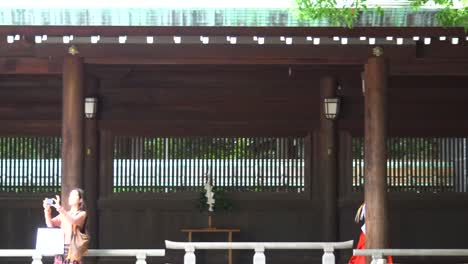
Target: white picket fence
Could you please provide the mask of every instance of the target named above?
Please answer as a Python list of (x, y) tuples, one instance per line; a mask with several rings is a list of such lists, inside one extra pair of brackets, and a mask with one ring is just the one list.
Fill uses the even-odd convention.
[(184, 260), (184, 264), (196, 264), (195, 250), (254, 250), (255, 252), (253, 259), (253, 264), (266, 264), (266, 259), (265, 250), (323, 250), (324, 253), (322, 257), (322, 264), (335, 264), (335, 258), (334, 251), (340, 249), (351, 249), (353, 246), (353, 240), (342, 242), (176, 242), (165, 240), (166, 249), (185, 250)]
[[(235, 186), (245, 187), (258, 186), (286, 186), (303, 187), (305, 171), (304, 159), (243, 159), (233, 160), (211, 159), (113, 159), (113, 187), (143, 187), (147, 186), (178, 187), (191, 187), (204, 186), (209, 175), (216, 186), (224, 187)], [(9, 187), (16, 187), (61, 186), (62, 159), (0, 159), (0, 186)]]
[[(165, 256), (165, 249), (89, 249), (87, 257), (135, 257), (136, 259), (135, 264), (146, 264), (146, 257), (161, 257)], [(42, 258), (49, 255), (44, 255), (39, 251), (32, 249), (4, 249), (0, 251), (0, 257), (31, 257), (32, 259), (31, 264), (43, 264)]]

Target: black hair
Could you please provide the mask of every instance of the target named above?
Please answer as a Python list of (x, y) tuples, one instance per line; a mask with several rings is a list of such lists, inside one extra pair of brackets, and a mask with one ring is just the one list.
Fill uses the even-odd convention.
[[(73, 191), (77, 191), (80, 199), (81, 199), (81, 201), (78, 209), (80, 210), (78, 211), (86, 211), (86, 205), (84, 195), (84, 190), (80, 188), (73, 188), (70, 193)], [(88, 233), (87, 224), (88, 217), (86, 217), (82, 227), (80, 229), (81, 232)]]
[(73, 191), (77, 191), (80, 199), (81, 199), (81, 201), (78, 209), (81, 211), (86, 211), (86, 205), (84, 195), (84, 190), (80, 188), (75, 188), (73, 189), (72, 189), (70, 193)]

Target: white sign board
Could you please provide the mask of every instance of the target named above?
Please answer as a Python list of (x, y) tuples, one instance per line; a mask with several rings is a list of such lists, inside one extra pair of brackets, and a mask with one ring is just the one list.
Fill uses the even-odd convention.
[(59, 228), (38, 228), (37, 235), (36, 246), (36, 250), (40, 251), (44, 255), (62, 255), (64, 252), (64, 232)]

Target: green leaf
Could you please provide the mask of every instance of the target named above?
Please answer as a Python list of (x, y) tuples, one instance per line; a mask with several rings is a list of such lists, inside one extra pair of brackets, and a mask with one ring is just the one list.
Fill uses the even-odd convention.
[[(331, 25), (353, 27), (356, 21), (358, 20), (361, 13), (369, 9), (366, 4), (367, 0), (357, 0), (351, 3), (351, 7), (338, 7), (336, 0), (296, 0), (294, 10), (295, 10), (294, 14), (302, 20), (317, 20), (324, 19), (328, 20)], [(466, 32), (468, 29), (468, 0), (462, 0), (462, 8), (455, 9), (454, 0), (410, 0), (410, 5), (413, 10), (416, 11), (421, 9), (421, 7), (429, 3), (434, 3), (441, 6), (441, 9), (437, 12), (436, 17), (437, 20), (440, 25), (446, 27), (464, 27)], [(384, 16), (384, 11), (381, 6), (371, 7), (375, 10), (379, 16)]]

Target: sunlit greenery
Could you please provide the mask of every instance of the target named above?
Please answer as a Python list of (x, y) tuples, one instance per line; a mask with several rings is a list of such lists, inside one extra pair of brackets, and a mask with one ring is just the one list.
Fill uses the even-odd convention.
[[(332, 25), (352, 27), (359, 18), (362, 12), (370, 10), (366, 4), (366, 0), (357, 0), (352, 2), (348, 5), (337, 8), (337, 0), (296, 0), (295, 5), (293, 9), (298, 17), (303, 20), (309, 19), (314, 20), (326, 19)], [(381, 7), (377, 7), (372, 9), (374, 9), (383, 15), (383, 11)]]
[[(368, 6), (368, 0), (350, 0), (346, 1), (328, 0), (295, 0), (292, 10), (297, 14), (299, 18), (307, 20), (307, 19), (316, 20), (324, 19), (333, 25), (352, 27), (359, 19), (363, 12), (375, 10), (380, 16), (384, 16), (385, 10), (379, 6)], [(468, 0), (457, 1), (451, 0), (409, 0), (411, 8), (416, 11), (428, 4), (433, 4), (438, 7), (436, 15), (436, 19), (441, 26), (448, 27), (463, 27), (468, 31)]]
[[(268, 159), (273, 158), (280, 158), (281, 152), (289, 158), (298, 158), (303, 155), (302, 144), (294, 144), (299, 139), (285, 138), (224, 138), (208, 137), (186, 138), (145, 138), (140, 141), (128, 137), (124, 137), (119, 139), (114, 151), (114, 157), (122, 159), (130, 158), (157, 159), (223, 159), (256, 158)], [(280, 148), (279, 143), (283, 149)]]
[[(387, 141), (387, 145), (388, 159), (418, 159), (429, 157), (433, 157), (438, 155), (437, 151), (441, 144), (436, 138), (389, 138)], [(364, 159), (364, 139), (357, 139), (353, 141), (352, 148), (352, 154), (354, 159)]]
[(0, 159), (61, 159), (61, 139), (58, 137), (5, 137), (0, 139)]
[(464, 0), (460, 1), (462, 5), (461, 7), (455, 7), (455, 0), (411, 0), (411, 5), (413, 9), (417, 10), (429, 3), (434, 3), (442, 7), (437, 11), (436, 17), (439, 23), (443, 26), (449, 27), (450, 26), (460, 26), (465, 28), (465, 31), (468, 31), (468, 1)]

